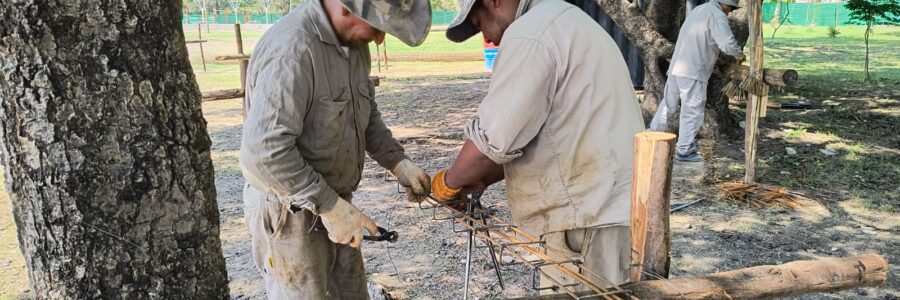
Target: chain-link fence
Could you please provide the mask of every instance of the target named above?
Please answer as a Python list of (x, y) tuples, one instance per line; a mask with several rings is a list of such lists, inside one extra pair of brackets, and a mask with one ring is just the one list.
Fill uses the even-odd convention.
[[(212, 12), (207, 15), (207, 22), (203, 22), (203, 16), (198, 13), (191, 13), (182, 16), (182, 24), (189, 24), (207, 23), (212, 24), (234, 24), (236, 18), (235, 13), (223, 11), (218, 11), (213, 13)], [(252, 23), (257, 24), (269, 24), (277, 22), (283, 15), (278, 13), (270, 13), (268, 17), (264, 14), (245, 14), (239, 13), (237, 16), (237, 23), (246, 24)], [(433, 11), (432, 24), (437, 25), (449, 25), (455, 16), (456, 11)]]

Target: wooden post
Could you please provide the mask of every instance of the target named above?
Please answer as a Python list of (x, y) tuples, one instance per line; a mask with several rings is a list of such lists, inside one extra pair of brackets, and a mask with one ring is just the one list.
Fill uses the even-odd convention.
[[(240, 89), (243, 90), (246, 88), (246, 82), (247, 70), (249, 62), (249, 58), (247, 59), (240, 59)], [(234, 23), (235, 30), (237, 51), (239, 55), (243, 55), (243, 45), (241, 33), (240, 24), (238, 23)], [(244, 118), (246, 114), (247, 100), (245, 94), (242, 98), (242, 115)]]
[(387, 44), (387, 40), (386, 40), (382, 42), (384, 46), (383, 48), (384, 62), (385, 70), (388, 70), (389, 68), (388, 64), (387, 47), (386, 42)]
[[(674, 150), (675, 135), (670, 132), (640, 132), (635, 135), (634, 164), (633, 168), (631, 229), (632, 243), (632, 262), (629, 279), (633, 282), (661, 277), (666, 279), (669, 273), (670, 255), (669, 222), (669, 204), (672, 162)], [(648, 273), (656, 276), (649, 276)]]
[[(747, 183), (754, 183), (756, 174), (757, 151), (758, 135), (758, 125), (761, 109), (764, 109), (761, 97), (750, 92), (746, 109), (745, 132), (745, 176), (744, 181)], [(750, 47), (749, 63), (750, 67), (748, 78), (755, 78), (760, 79), (763, 68), (763, 40), (761, 28), (761, 1), (755, 0), (748, 6), (748, 13), (749, 35), (748, 40)]]
[[(887, 261), (881, 256), (874, 254), (867, 254), (854, 257), (799, 261), (778, 265), (759, 266), (696, 277), (641, 281), (626, 284), (621, 287), (630, 292), (636, 299), (766, 299), (779, 298), (819, 292), (833, 292), (858, 287), (883, 284), (887, 280), (888, 266)], [(534, 300), (572, 299), (567, 293), (550, 295), (515, 298)], [(591, 294), (582, 291), (578, 296)]]
[(203, 51), (202, 32), (202, 25), (198, 23), (198, 40), (202, 42), (199, 42), (199, 48), (200, 50), (202, 63), (204, 72), (208, 71), (207, 70), (205, 59), (204, 50)]

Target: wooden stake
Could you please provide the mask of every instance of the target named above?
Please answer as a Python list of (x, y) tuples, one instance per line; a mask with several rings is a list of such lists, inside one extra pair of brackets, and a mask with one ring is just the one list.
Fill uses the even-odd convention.
[(385, 69), (386, 70), (390, 69), (389, 68), (388, 63), (387, 48), (387, 44), (386, 46), (387, 41), (383, 41), (384, 48), (383, 46), (384, 63)]
[[(886, 281), (888, 270), (887, 262), (882, 256), (874, 254), (866, 254), (858, 256), (843, 258), (831, 258), (816, 260), (797, 261), (785, 264), (760, 266), (724, 272), (698, 277), (643, 281), (626, 284), (622, 288), (631, 292), (634, 297), (641, 299), (771, 299), (820, 292), (831, 292), (858, 287), (879, 285)], [(536, 300), (571, 299), (571, 296), (564, 294), (516, 298)], [(589, 293), (578, 293), (583, 296)]]
[[(745, 130), (745, 174), (744, 181), (747, 183), (754, 183), (756, 174), (758, 131), (758, 125), (761, 108), (761, 97), (751, 93), (748, 98), (748, 102), (746, 111)], [(753, 78), (761, 78), (761, 73), (763, 69), (763, 40), (761, 28), (761, 1), (755, 0), (748, 6), (749, 41), (750, 49), (750, 68), (748, 77)]]
[[(240, 59), (240, 89), (243, 90), (246, 88), (246, 82), (247, 70), (249, 62), (249, 58), (247, 59)], [(243, 45), (241, 33), (241, 27), (239, 23), (235, 23), (234, 26), (235, 30), (237, 51), (239, 55), (243, 55)], [(242, 116), (245, 118), (246, 114), (247, 100), (245, 94), (242, 101)]]
[(202, 63), (204, 72), (208, 71), (207, 70), (205, 59), (204, 50), (203, 50), (202, 29), (202, 25), (198, 23), (198, 34), (199, 48), (200, 50)]
[(632, 265), (629, 278), (631, 282), (659, 278), (647, 275), (647, 273), (664, 278), (668, 278), (670, 259), (669, 219), (669, 204), (672, 162), (672, 156), (674, 152), (674, 144), (676, 136), (672, 133), (647, 131), (635, 134), (634, 164), (633, 168), (631, 229), (632, 243)]

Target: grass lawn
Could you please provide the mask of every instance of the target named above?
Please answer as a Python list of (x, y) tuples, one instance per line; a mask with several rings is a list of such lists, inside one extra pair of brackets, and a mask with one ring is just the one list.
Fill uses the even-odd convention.
[[(836, 38), (827, 37), (827, 27), (785, 26), (778, 31), (773, 43), (770, 27), (766, 28), (766, 52), (765, 63), (767, 67), (796, 69), (801, 77), (796, 85), (775, 91), (769, 100), (777, 102), (790, 102), (805, 101), (817, 106), (813, 110), (769, 110), (769, 116), (761, 121), (762, 135), (758, 176), (761, 181), (801, 190), (824, 191), (833, 200), (849, 200), (866, 208), (891, 212), (900, 211), (900, 104), (900, 60), (897, 55), (900, 51), (900, 27), (878, 26), (870, 38), (870, 83), (863, 82), (865, 48), (863, 38), (864, 27), (853, 26), (839, 27), (841, 34)], [(787, 155), (784, 147), (791, 147), (798, 151), (798, 155)], [(835, 151), (836, 155), (830, 156), (822, 154), (823, 149)], [(742, 174), (742, 169), (737, 169), (734, 176)]]

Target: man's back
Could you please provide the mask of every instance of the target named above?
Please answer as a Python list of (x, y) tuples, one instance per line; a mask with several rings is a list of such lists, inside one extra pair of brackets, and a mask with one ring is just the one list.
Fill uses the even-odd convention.
[(643, 123), (626, 64), (612, 38), (592, 19), (576, 7), (559, 0), (544, 0), (536, 3), (506, 30), (500, 47), (489, 92), (479, 110), (481, 128), (490, 139), (490, 146), (504, 153), (521, 153), (520, 157), (503, 163), (513, 218), (532, 232), (541, 233), (605, 225), (626, 224), (628, 215), (633, 144), (633, 135), (643, 130)]
[(740, 53), (729, 27), (726, 14), (720, 9), (720, 4), (713, 0), (697, 7), (689, 13), (682, 26), (679, 33), (668, 74), (700, 81), (707, 82), (719, 53), (720, 48), (731, 56)]

